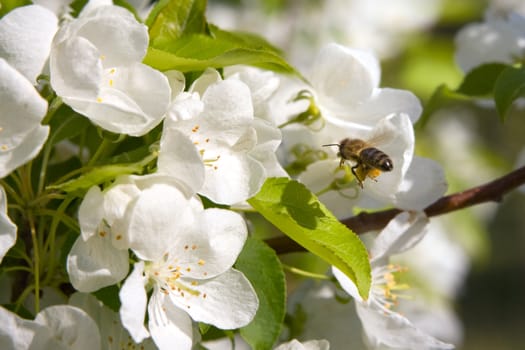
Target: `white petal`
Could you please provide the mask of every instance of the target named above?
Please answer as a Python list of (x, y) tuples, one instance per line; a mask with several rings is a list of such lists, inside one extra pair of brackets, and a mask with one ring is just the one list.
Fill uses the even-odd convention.
[(145, 327), (144, 322), (147, 304), (147, 297), (145, 287), (147, 279), (144, 275), (144, 262), (142, 261), (135, 264), (132, 272), (128, 277), (120, 289), (119, 296), (121, 302), (120, 315), (122, 323), (134, 340), (135, 342), (139, 343), (146, 338), (149, 337), (149, 333)]
[[(259, 305), (258, 298), (251, 284), (241, 272), (232, 269), (214, 278), (207, 280), (195, 280), (196, 284), (192, 285), (188, 283), (194, 291), (198, 291), (198, 296), (191, 293), (185, 293), (183, 297), (177, 293), (170, 293), (170, 298), (183, 309), (186, 310), (195, 321), (204, 322), (215, 326), (222, 329), (232, 329), (241, 327), (247, 325), (254, 317)], [(185, 281), (191, 281), (186, 278)]]
[(81, 350), (100, 349), (100, 334), (97, 326), (93, 320), (81, 309), (67, 305), (51, 306), (45, 309), (38, 314), (35, 319), (36, 323), (47, 326), (53, 337), (60, 343), (72, 350)]
[(76, 289), (83, 292), (92, 292), (104, 287), (120, 282), (127, 274), (129, 270), (128, 255), (127, 250), (119, 250), (113, 247), (110, 236), (102, 237), (99, 235), (94, 235), (85, 242), (80, 236), (75, 242), (67, 258), (67, 269), (71, 282)]
[[(100, 54), (95, 46), (85, 38), (81, 37), (74, 37), (61, 43), (55, 44), (52, 49), (50, 57), (50, 63), (51, 85), (58, 95), (64, 98), (65, 102), (76, 108), (82, 103), (86, 103), (97, 98), (99, 91), (99, 84), (102, 79), (103, 73), (103, 69)], [(66, 30), (63, 28), (59, 33)]]
[(250, 156), (254, 158), (262, 164), (266, 171), (266, 176), (271, 177), (287, 177), (288, 175), (277, 158), (276, 151), (282, 140), (282, 134), (280, 129), (261, 119), (256, 118), (253, 125), (257, 132), (257, 145), (249, 152)]
[(199, 192), (204, 183), (205, 169), (201, 157), (192, 141), (188, 137), (178, 130), (170, 127), (166, 124), (163, 131), (160, 143), (160, 150), (157, 163), (159, 172), (173, 176), (185, 184), (194, 192)]
[(225, 149), (220, 152), (221, 158), (211, 166), (205, 168), (206, 176), (204, 185), (200, 193), (216, 203), (225, 204), (233, 204), (241, 202), (255, 195), (260, 189), (266, 178), (266, 173), (262, 164), (250, 157), (243, 154), (234, 154)]
[(213, 208), (209, 208), (199, 213), (192, 228), (180, 233), (173, 237), (173, 248), (171, 252), (177, 260), (177, 264), (183, 267), (184, 271), (184, 276), (192, 278), (202, 279), (211, 278), (228, 270), (232, 267), (243, 247), (247, 236), (247, 228), (244, 220), (241, 215), (229, 210)]
[(170, 248), (174, 243), (175, 238), (178, 233), (188, 229), (193, 222), (194, 218), (190, 202), (177, 187), (164, 184), (157, 184), (148, 189), (143, 190), (136, 202), (129, 211), (127, 217), (129, 222), (127, 233), (130, 247), (140, 259), (155, 261), (161, 258)]
[(117, 67), (101, 79), (107, 79), (100, 87), (97, 97), (87, 101), (78, 99), (72, 95), (68, 98), (64, 98), (65, 102), (78, 112), (86, 116), (95, 123), (108, 130), (117, 133), (122, 133), (134, 136), (141, 136), (148, 132), (160, 123), (168, 107), (171, 93), (167, 79), (163, 74), (145, 65), (137, 63), (128, 67)]
[(377, 261), (383, 258), (387, 258), (392, 255), (401, 253), (409, 249), (414, 246), (423, 238), (427, 231), (427, 225), (429, 221), (424, 212), (402, 212), (389, 222), (387, 226), (383, 229), (374, 241), (370, 250), (371, 262)]
[(374, 95), (369, 100), (364, 103), (350, 106), (341, 117), (350, 121), (364, 124), (372, 126), (384, 117), (394, 113), (403, 113), (409, 116), (410, 120), (413, 124), (419, 119), (422, 111), (422, 107), (418, 98), (410, 91), (386, 88), (381, 89), (377, 89)]
[(5, 15), (0, 21), (0, 56), (7, 60), (10, 64), (26, 77), (34, 85), (37, 77), (41, 72), (48, 58), (53, 37), (58, 28), (58, 21), (56, 16), (50, 11), (42, 6), (34, 5), (30, 5), (17, 8)]
[(15, 244), (17, 236), (17, 227), (11, 220), (7, 215), (7, 199), (6, 194), (4, 189), (0, 184), (0, 264), (7, 251)]
[(75, 34), (83, 37), (90, 41), (96, 47), (104, 59), (103, 63), (104, 67), (125, 66), (141, 61), (146, 53), (148, 42), (148, 36), (147, 27), (137, 21), (131, 12), (124, 8), (119, 6), (101, 6), (82, 15), (77, 23), (73, 22)]
[(115, 349), (116, 346), (125, 344), (130, 348), (136, 347), (134, 348), (145, 350), (151, 350), (156, 349), (151, 338), (145, 339), (138, 347), (122, 324), (119, 313), (112, 310), (91, 294), (77, 292), (72, 295), (69, 300), (69, 305), (78, 307), (85, 311), (98, 325), (102, 341), (102, 345), (103, 349)]
[(224, 76), (230, 79), (237, 79), (245, 83), (250, 88), (254, 109), (254, 114), (261, 118), (265, 117), (266, 109), (266, 104), (268, 100), (275, 92), (279, 86), (280, 80), (278, 76), (274, 72), (262, 70), (257, 68), (246, 66), (232, 66), (224, 68)]
[[(485, 23), (473, 23), (466, 26), (459, 31), (455, 38), (456, 48), (456, 61), (462, 70), (466, 72), (479, 65), (485, 63), (499, 62), (506, 63), (514, 63), (516, 57), (519, 57), (525, 47), (523, 40), (523, 32), (525, 24), (524, 18), (520, 16), (520, 20), (515, 19), (519, 16), (515, 16), (512, 24), (501, 18), (489, 18)], [(517, 31), (513, 28), (516, 22), (521, 22), (521, 30)]]
[(191, 94), (183, 92), (177, 96), (177, 97), (170, 106), (167, 112), (167, 117), (165, 122), (167, 127), (171, 127), (176, 124), (170, 122), (174, 122), (192, 119), (199, 115), (203, 111), (204, 107), (203, 103), (199, 99), (197, 94)]
[(377, 347), (384, 345), (394, 348), (413, 350), (426, 350), (449, 349), (454, 349), (453, 345), (442, 342), (423, 332), (410, 323), (407, 319), (400, 315), (395, 313), (385, 314), (383, 310), (376, 310), (357, 303), (357, 312), (362, 322), (364, 331), (367, 337), (369, 344), (373, 347)]
[(43, 341), (42, 339), (38, 339), (39, 335), (44, 335), (48, 333), (47, 328), (32, 321), (23, 319), (14, 313), (0, 306), (0, 324), (3, 324), (0, 328), (0, 349), (11, 350), (29, 349), (31, 345), (36, 343), (35, 340)]
[(202, 116), (217, 129), (229, 129), (247, 125), (253, 121), (253, 108), (250, 91), (247, 85), (239, 81), (233, 80), (225, 80), (209, 86), (202, 97), (203, 102), (205, 107)]
[(367, 52), (348, 48), (335, 44), (329, 44), (321, 50), (314, 63), (311, 82), (318, 95), (320, 105), (330, 110), (344, 113), (348, 106), (359, 104), (369, 99), (375, 89), (379, 84), (380, 70), (378, 61), (372, 54)]
[(341, 271), (334, 266), (332, 266), (332, 272), (343, 289), (357, 301), (359, 302), (363, 302), (363, 300), (359, 293), (358, 289), (354, 282), (347, 276)]
[(47, 102), (38, 93), (28, 80), (21, 74), (0, 58), (0, 124), (1, 128), (0, 135), (0, 178), (4, 177), (17, 167), (25, 163), (37, 155), (46, 139), (49, 132), (49, 127), (39, 125), (47, 110)]
[(98, 232), (99, 225), (103, 219), (104, 215), (104, 197), (99, 187), (97, 186), (92, 186), (87, 192), (79, 208), (78, 215), (82, 238), (85, 241), (94, 235), (99, 233)]
[(149, 321), (148, 325), (153, 339), (155, 343), (160, 350), (172, 350), (175, 343), (178, 350), (190, 350), (193, 344), (192, 337), (192, 323), (190, 318), (187, 313), (171, 304), (164, 294), (158, 291), (153, 292), (148, 308)]
[(414, 157), (400, 186), (394, 202), (395, 206), (401, 209), (408, 210), (422, 210), (440, 198), (446, 191), (448, 186), (445, 177), (443, 167), (438, 163), (430, 159), (418, 157)]
[(193, 93), (198, 93), (200, 97), (205, 93), (206, 89), (211, 85), (222, 81), (220, 73), (215, 69), (211, 68), (207, 68), (191, 85), (189, 91)]
[(171, 100), (175, 100), (176, 97), (184, 91), (185, 85), (185, 77), (183, 73), (179, 71), (173, 70), (169, 70), (171, 71), (164, 71), (163, 74), (167, 77), (171, 90)]

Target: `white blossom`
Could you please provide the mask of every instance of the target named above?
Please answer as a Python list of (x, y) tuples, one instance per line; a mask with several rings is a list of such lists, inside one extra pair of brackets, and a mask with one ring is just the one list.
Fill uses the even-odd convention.
[[(189, 93), (181, 93), (171, 105), (164, 126), (159, 157), (159, 172), (177, 177), (182, 173), (192, 172), (190, 187), (199, 188), (197, 192), (220, 204), (233, 204), (240, 203), (255, 195), (267, 177), (285, 174), (275, 156), (275, 151), (280, 142), (281, 134), (279, 130), (268, 122), (254, 116), (251, 91), (247, 85), (237, 79), (220, 80), (217, 71), (207, 70), (192, 86)], [(193, 147), (180, 139), (184, 137), (192, 141)], [(180, 158), (192, 160), (182, 164)], [(188, 146), (183, 148), (177, 145), (182, 142)], [(200, 161), (195, 160), (195, 154), (199, 155)]]
[(461, 69), (465, 72), (469, 71), (473, 68), (482, 64), (498, 62), (512, 64), (523, 59), (525, 52), (525, 17), (517, 13), (513, 12), (506, 15), (501, 15), (491, 11), (486, 11), (485, 22), (468, 24), (459, 31), (455, 38), (456, 46), (456, 61)]
[[(122, 321), (135, 341), (139, 342), (151, 335), (156, 345), (161, 349), (170, 349), (174, 343), (181, 349), (190, 349), (193, 343), (192, 320), (208, 323), (222, 329), (234, 329), (248, 324), (254, 316), (258, 306), (258, 299), (249, 282), (242, 273), (232, 267), (245, 242), (247, 231), (243, 218), (238, 214), (228, 210), (212, 208), (204, 210), (198, 198), (187, 198), (176, 188), (163, 185), (154, 185), (140, 195), (127, 215), (129, 224), (127, 231), (133, 251), (142, 260), (135, 264), (134, 269), (124, 283), (120, 292), (121, 306), (120, 313)], [(146, 293), (149, 288), (154, 289), (148, 302)], [(149, 319), (147, 329), (144, 323), (146, 311)]]
[(97, 125), (112, 132), (138, 136), (145, 134), (161, 122), (170, 101), (170, 88), (166, 76), (152, 68), (141, 63), (148, 46), (148, 34), (146, 26), (138, 22), (130, 12), (119, 6), (95, 6), (82, 12), (78, 18), (64, 24), (60, 29), (53, 42), (50, 59), (51, 83), (53, 88), (63, 101), (79, 113), (84, 115)]
[(388, 263), (389, 256), (406, 251), (418, 243), (424, 236), (428, 219), (424, 214), (403, 212), (394, 218), (376, 238), (370, 250), (372, 273), (372, 282), (369, 294), (365, 300), (359, 295), (356, 285), (337, 268), (333, 267), (332, 271), (344, 290), (356, 300), (356, 311), (362, 323), (367, 344), (373, 348), (385, 347), (395, 349), (454, 349), (453, 345), (442, 342), (424, 332), (415, 326), (404, 316), (394, 310), (405, 286), (397, 284), (394, 273), (402, 271), (400, 267)]

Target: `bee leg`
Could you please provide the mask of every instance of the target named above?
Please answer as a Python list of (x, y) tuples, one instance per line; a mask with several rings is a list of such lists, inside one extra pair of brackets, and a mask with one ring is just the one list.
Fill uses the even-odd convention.
[(344, 167), (345, 159), (341, 157), (339, 167), (342, 168)]
[(362, 181), (358, 175), (356, 171), (361, 165), (362, 164), (358, 163), (357, 164), (351, 167), (351, 171), (354, 176), (355, 177), (357, 181), (359, 186), (363, 189), (364, 188), (363, 185)]

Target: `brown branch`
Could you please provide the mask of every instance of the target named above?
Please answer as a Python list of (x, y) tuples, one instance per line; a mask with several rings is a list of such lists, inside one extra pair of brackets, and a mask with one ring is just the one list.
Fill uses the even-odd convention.
[[(442, 197), (423, 210), (429, 217), (437, 216), (479, 204), (489, 202), (500, 202), (505, 194), (521, 185), (525, 184), (525, 166), (511, 172), (508, 174), (490, 182), (467, 190)], [(386, 226), (390, 220), (403, 211), (399, 209), (390, 209), (371, 213), (363, 212), (355, 216), (340, 221), (356, 233), (361, 234), (369, 231), (380, 230)], [(265, 241), (279, 254), (299, 251), (304, 251), (304, 248), (286, 236), (279, 236)]]

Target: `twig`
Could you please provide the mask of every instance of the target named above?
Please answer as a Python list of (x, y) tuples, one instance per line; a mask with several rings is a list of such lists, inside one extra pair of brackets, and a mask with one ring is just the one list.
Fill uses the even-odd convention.
[[(467, 190), (442, 197), (423, 210), (429, 217), (437, 216), (479, 204), (489, 202), (500, 202), (505, 194), (521, 185), (525, 184), (525, 166), (511, 172), (504, 176), (490, 182)], [(369, 231), (380, 230), (386, 226), (390, 220), (403, 211), (400, 209), (390, 209), (371, 213), (363, 212), (355, 216), (340, 221), (357, 234), (361, 234)], [(304, 251), (304, 248), (286, 236), (279, 236), (265, 241), (279, 254), (300, 251)]]

